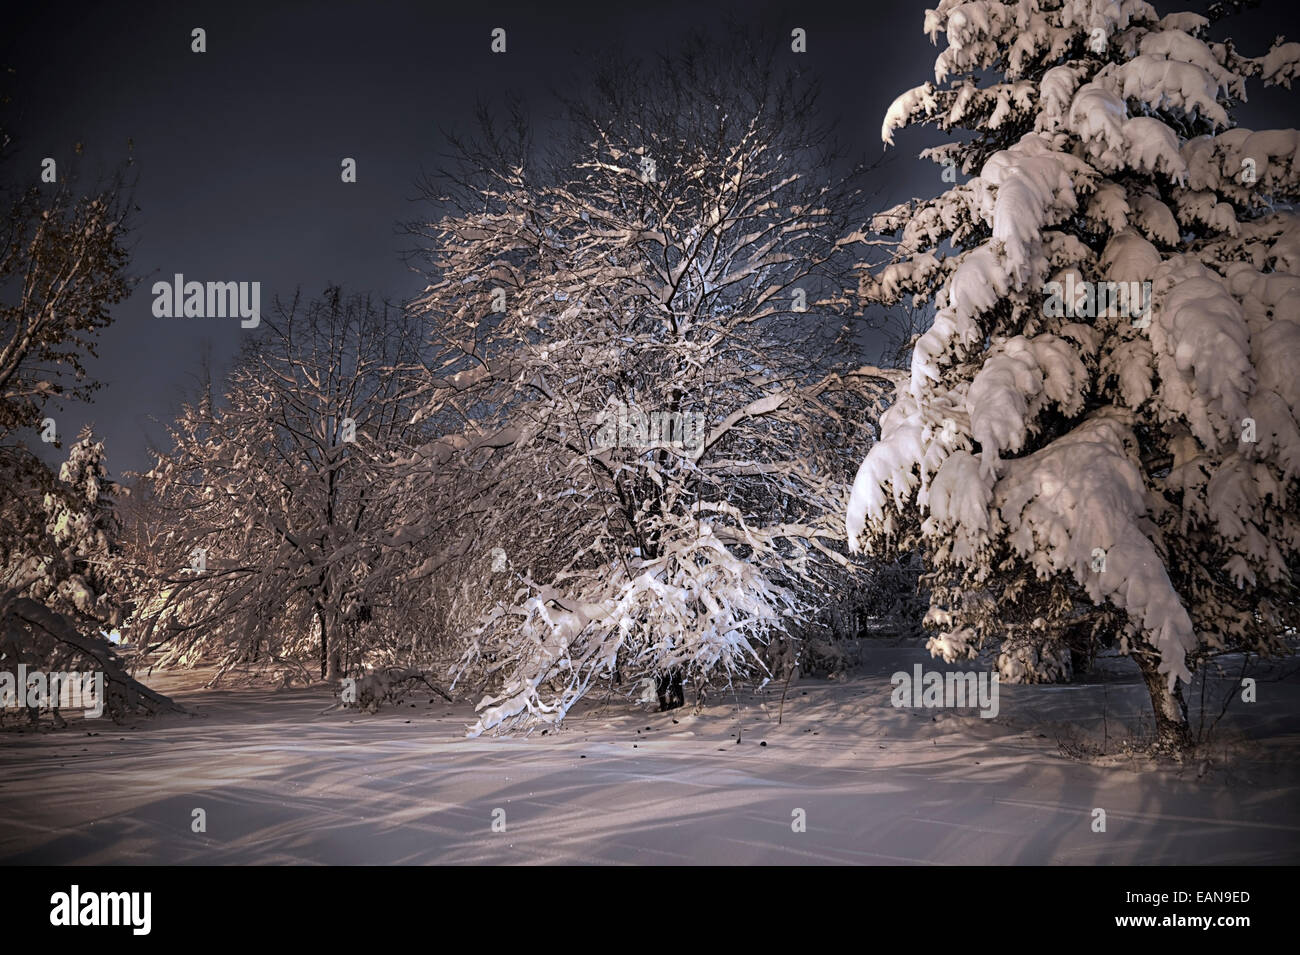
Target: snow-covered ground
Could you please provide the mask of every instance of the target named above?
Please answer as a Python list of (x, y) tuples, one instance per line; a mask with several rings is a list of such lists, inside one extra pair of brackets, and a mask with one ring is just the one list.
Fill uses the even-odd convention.
[[(149, 681), (181, 699), (197, 713), (117, 727), (106, 720), (77, 723), (64, 732), (0, 733), (0, 861), (8, 863), (817, 863), (1058, 864), (1289, 863), (1300, 861), (1300, 687), (1293, 663), (1259, 671), (1258, 703), (1235, 703), (1221, 727), (1220, 755), (1178, 770), (1154, 769), (1123, 758), (1086, 762), (1062, 757), (1058, 740), (1096, 734), (1122, 735), (1148, 705), (1133, 672), (1113, 664), (1106, 681), (1082, 686), (1002, 687), (997, 719), (891, 706), (889, 674), (916, 664), (940, 668), (920, 649), (880, 646), (857, 675), (841, 681), (803, 681), (792, 686), (778, 726), (779, 689), (662, 714), (617, 699), (584, 703), (558, 734), (466, 740), (472, 707), (421, 701), (370, 716), (334, 709), (328, 689), (197, 689), (204, 673), (171, 674)], [(206, 834), (190, 831), (195, 808), (206, 811)], [(1106, 811), (1106, 832), (1092, 831), (1095, 808)], [(806, 814), (806, 832), (792, 831), (797, 809)]]

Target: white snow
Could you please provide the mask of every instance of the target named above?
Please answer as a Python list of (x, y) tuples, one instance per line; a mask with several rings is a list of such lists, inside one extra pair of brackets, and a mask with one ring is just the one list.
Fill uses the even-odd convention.
[[(1086, 763), (1061, 757), (1058, 741), (1123, 736), (1150, 707), (1131, 668), (1090, 686), (1000, 686), (1000, 716), (988, 721), (966, 712), (893, 708), (889, 674), (918, 664), (942, 670), (923, 650), (881, 646), (857, 679), (792, 684), (779, 726), (780, 688), (659, 715), (618, 699), (583, 702), (562, 732), (501, 739), (464, 739), (469, 704), (401, 706), (368, 717), (326, 708), (332, 698), (322, 689), (194, 689), (209, 673), (176, 674), (155, 682), (197, 708), (199, 717), (169, 717), (105, 732), (0, 736), (0, 859), (7, 863), (136, 864), (836, 863), (1157, 865), (1291, 863), (1300, 837), (1299, 685), (1294, 674), (1267, 685), (1275, 703), (1232, 707), (1224, 729), (1268, 744), (1243, 750), (1228, 767), (1155, 770), (1121, 757)], [(208, 833), (190, 833), (191, 810), (207, 808)], [(1092, 832), (1092, 809), (1107, 808), (1107, 833)], [(491, 831), (494, 809), (505, 809), (506, 833)], [(792, 832), (793, 810), (806, 813), (807, 832)]]

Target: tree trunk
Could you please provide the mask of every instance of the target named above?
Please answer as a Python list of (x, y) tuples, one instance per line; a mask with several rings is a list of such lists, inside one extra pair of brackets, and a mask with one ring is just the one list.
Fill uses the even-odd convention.
[(1070, 652), (1072, 680), (1076, 682), (1080, 681), (1089, 673), (1091, 666), (1091, 661), (1087, 653), (1071, 645)]
[(1178, 757), (1190, 748), (1192, 741), (1187, 718), (1186, 704), (1180, 686), (1175, 682), (1173, 690), (1169, 690), (1166, 676), (1159, 672), (1157, 656), (1152, 652), (1139, 650), (1132, 655), (1139, 667), (1151, 699), (1155, 720), (1157, 752)]
[(331, 635), (343, 628), (338, 623), (338, 614), (327, 613), (323, 608), (318, 607), (318, 616), (321, 631), (320, 646), (320, 670), (322, 679), (333, 682), (341, 677), (341, 648), (339, 639), (331, 639)]
[(684, 697), (683, 676), (680, 668), (674, 667), (667, 672), (656, 677), (656, 690), (660, 711), (664, 711), (679, 707), (684, 705)]
[(329, 635), (324, 613), (318, 605), (317, 610), (317, 618), (320, 631), (319, 656), (320, 676), (322, 680), (328, 679), (329, 661)]

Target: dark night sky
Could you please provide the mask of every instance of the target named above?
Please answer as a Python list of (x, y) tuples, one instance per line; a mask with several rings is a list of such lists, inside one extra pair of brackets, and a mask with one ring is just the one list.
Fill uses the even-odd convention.
[[(795, 25), (808, 30), (808, 51), (799, 61), (824, 84), (826, 107), (841, 120), (841, 136), (867, 158), (880, 156), (879, 127), (893, 97), (931, 77), (936, 50), (921, 31), (926, 0), (751, 2), (728, 7), (696, 2), (618, 3), (598, 3), (198, 3), (30, 4), (23, 13), (7, 13), (0, 46), (3, 88), (13, 99), (0, 113), (0, 122), (19, 142), (4, 175), (39, 174), (40, 157), (53, 156), (64, 170), (78, 141), (85, 144), (87, 169), (124, 162), (132, 138), (138, 212), (133, 221), (131, 271), (142, 279), (134, 296), (117, 307), (91, 371), (106, 384), (93, 405), (53, 412), (65, 442), (88, 420), (106, 441), (112, 471), (148, 468), (147, 439), (163, 435), (150, 417), (166, 418), (191, 387), (205, 347), (220, 370), (248, 332), (232, 319), (162, 319), (152, 316), (151, 283), (180, 272), (195, 280), (261, 281), (264, 314), (275, 292), (315, 295), (331, 282), (402, 302), (422, 287), (399, 253), (411, 243), (395, 226), (417, 214), (415, 181), (444, 153), (443, 130), (466, 130), (475, 102), (500, 103), (508, 92), (522, 93), (540, 115), (551, 109), (547, 88), (570, 89), (591, 59), (614, 43), (647, 56), (668, 49), (692, 27), (719, 33), (729, 11), (762, 33), (787, 38)], [(936, 167), (913, 158), (928, 139), (903, 134), (879, 178), (881, 208), (912, 194), (933, 195), (942, 187)], [(1219, 26), (1215, 36), (1232, 35), (1245, 53), (1262, 53), (1276, 32), (1296, 37), (1294, 3), (1277, 2)], [(1240, 121), (1254, 127), (1295, 124), (1295, 95), (1256, 87)], [(358, 183), (340, 182), (342, 157), (358, 159)], [(490, 53), (490, 30), (508, 30), (508, 53)], [(192, 54), (190, 32), (196, 26), (207, 29), (207, 53)], [(1157, 4), (1162, 12), (1202, 5)]]

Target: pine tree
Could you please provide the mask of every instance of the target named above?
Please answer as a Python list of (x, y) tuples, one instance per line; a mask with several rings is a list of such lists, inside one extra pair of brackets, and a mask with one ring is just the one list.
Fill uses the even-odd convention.
[(1297, 624), (1300, 438), (1300, 223), (1292, 210), (1300, 169), (1300, 137), (1294, 129), (1254, 132), (1234, 126), (1230, 115), (1250, 78), (1288, 86), (1300, 66), (1300, 44), (1279, 42), (1255, 59), (1209, 37), (1211, 22), (1194, 12), (1159, 16), (1147, 2), (943, 1), (924, 20), (930, 38), (946, 33), (934, 80), (899, 96), (885, 117), (883, 139), (911, 122), (967, 133), (922, 155), (969, 177), (935, 199), (909, 202), (877, 217), (873, 227), (898, 239), (893, 259), (862, 281), (863, 298), (884, 304), (934, 302), (934, 324), (913, 348), (910, 370), (855, 481), (846, 522), (854, 546), (920, 548), (931, 570), (930, 651), (952, 662), (995, 645), (1002, 679), (1033, 682), (1059, 677), (1110, 639), (1137, 662), (1152, 697), (1160, 749), (1178, 752), (1190, 742), (1181, 687), (1209, 657), (1227, 650), (1283, 651), (1283, 633)]
[(103, 443), (96, 440), (88, 425), (79, 433), (77, 441), (70, 447), (67, 461), (61, 467), (57, 485), (45, 498), (49, 535), (58, 551), (64, 571), (52, 585), (52, 592), (46, 602), (63, 612), (82, 616), (104, 626), (116, 626), (123, 618), (119, 600), (123, 592), (123, 571), (118, 562), (120, 526), (116, 515), (113, 497), (119, 490), (108, 474)]

